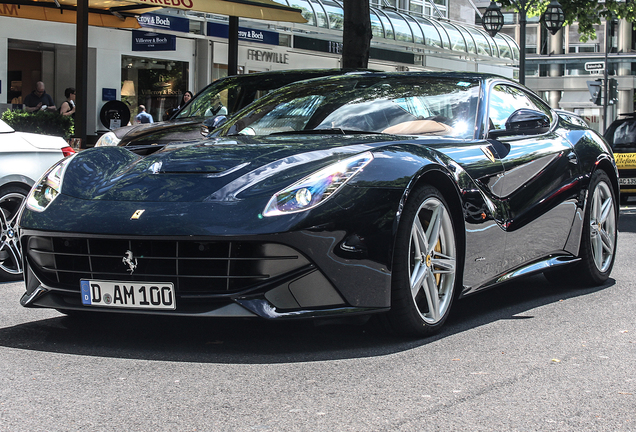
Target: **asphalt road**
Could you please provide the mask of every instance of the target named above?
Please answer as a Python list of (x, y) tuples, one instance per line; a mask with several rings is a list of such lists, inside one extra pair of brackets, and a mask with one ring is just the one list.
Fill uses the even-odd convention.
[(633, 265), (636, 246), (636, 207), (621, 210), (618, 256), (611, 280), (603, 287), (593, 289), (556, 287), (539, 275), (456, 302), (444, 332), (426, 340), (397, 339), (366, 325), (342, 324), (316, 326), (309, 322), (279, 323), (142, 318), (74, 320), (51, 310), (24, 309), (17, 303), (24, 288), (22, 283), (0, 283), (0, 431), (524, 431), (636, 431), (636, 294)]

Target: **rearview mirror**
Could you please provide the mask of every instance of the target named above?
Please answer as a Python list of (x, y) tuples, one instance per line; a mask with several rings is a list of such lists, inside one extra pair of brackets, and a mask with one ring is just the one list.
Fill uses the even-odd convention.
[(488, 134), (490, 138), (495, 138), (504, 136), (525, 135), (536, 135), (548, 132), (550, 128), (551, 121), (550, 117), (543, 112), (525, 108), (521, 108), (512, 113), (506, 122), (505, 129), (497, 130), (490, 130)]
[(227, 121), (227, 115), (218, 115), (211, 118), (204, 120), (201, 126), (201, 134), (206, 138), (210, 133), (210, 132), (223, 124)]

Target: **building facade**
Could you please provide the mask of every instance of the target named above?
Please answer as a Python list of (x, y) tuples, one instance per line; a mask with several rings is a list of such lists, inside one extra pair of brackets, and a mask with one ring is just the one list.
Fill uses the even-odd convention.
[[(128, 106), (134, 118), (138, 105), (143, 104), (156, 120), (162, 120), (166, 111), (177, 106), (186, 89), (195, 93), (212, 81), (227, 74), (228, 54), (228, 17), (166, 9), (138, 16), (141, 29), (121, 29), (89, 26), (87, 125), (89, 140), (108, 130), (113, 124), (104, 120), (104, 105), (113, 100), (120, 100)], [(379, 70), (461, 70), (489, 72), (511, 77), (519, 56), (518, 46), (512, 38), (503, 33), (492, 38), (474, 23), (474, 8), (471, 0), (457, 0), (451, 8), (448, 0), (371, 0), (371, 18), (373, 34), (369, 68)], [(301, 10), (307, 24), (297, 24), (241, 19), (239, 23), (239, 73), (274, 70), (340, 67), (344, 15), (341, 2), (336, 0), (276, 0), (281, 3)], [(42, 80), (58, 106), (65, 100), (64, 89), (75, 86), (75, 24), (32, 20), (19, 17), (19, 7), (15, 16), (4, 14), (0, 19), (3, 31), (0, 35), (0, 110), (20, 107), (25, 96), (32, 91), (36, 82)]]
[[(602, 133), (619, 114), (634, 112), (634, 96), (636, 61), (633, 25), (625, 20), (603, 21), (595, 27), (597, 38), (592, 40), (581, 42), (577, 24), (566, 26), (555, 35), (551, 35), (540, 22), (539, 17), (529, 17), (527, 21), (526, 34), (526, 85), (543, 97), (554, 108), (559, 108), (574, 112), (584, 117), (592, 127)], [(611, 101), (607, 106), (607, 119), (604, 106), (595, 104), (591, 99), (588, 82), (604, 78), (606, 68), (609, 79), (615, 79), (618, 85), (617, 100)], [(505, 22), (502, 32), (519, 42), (521, 37), (517, 14), (503, 10)], [(479, 0), (474, 3), (483, 12), (490, 2)]]

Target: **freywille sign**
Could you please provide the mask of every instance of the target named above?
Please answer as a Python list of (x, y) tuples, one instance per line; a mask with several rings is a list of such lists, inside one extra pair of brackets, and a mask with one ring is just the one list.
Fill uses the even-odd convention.
[(289, 64), (289, 54), (285, 53), (277, 53), (272, 51), (268, 51), (249, 49), (247, 52), (247, 56), (248, 60), (251, 60), (264, 62), (285, 64)]
[(342, 53), (343, 43), (341, 42), (328, 41), (328, 52), (331, 53), (340, 54)]

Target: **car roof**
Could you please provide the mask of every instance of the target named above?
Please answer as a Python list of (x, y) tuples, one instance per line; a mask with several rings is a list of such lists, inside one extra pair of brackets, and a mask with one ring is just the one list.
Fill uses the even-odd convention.
[[(457, 71), (446, 72), (430, 71), (387, 72), (385, 71), (352, 71), (339, 74), (320, 76), (309, 80), (318, 82), (324, 80), (328, 81), (332, 79), (343, 80), (341, 79), (372, 78), (411, 78), (415, 77), (449, 79), (465, 79), (480, 80), (481, 82), (502, 81), (512, 84), (519, 84), (508, 78), (496, 74), (475, 72)], [(306, 80), (302, 79), (298, 79), (288, 85), (293, 85)], [(532, 92), (529, 88), (528, 91)]]
[(213, 81), (206, 86), (206, 88), (210, 86), (215, 85), (228, 80), (237, 81), (249, 81), (256, 80), (261, 81), (265, 79), (268, 80), (280, 80), (288, 82), (298, 81), (311, 78), (318, 77), (344, 74), (353, 72), (368, 71), (367, 69), (344, 69), (332, 68), (330, 69), (296, 69), (258, 72), (243, 74), (226, 76)]

